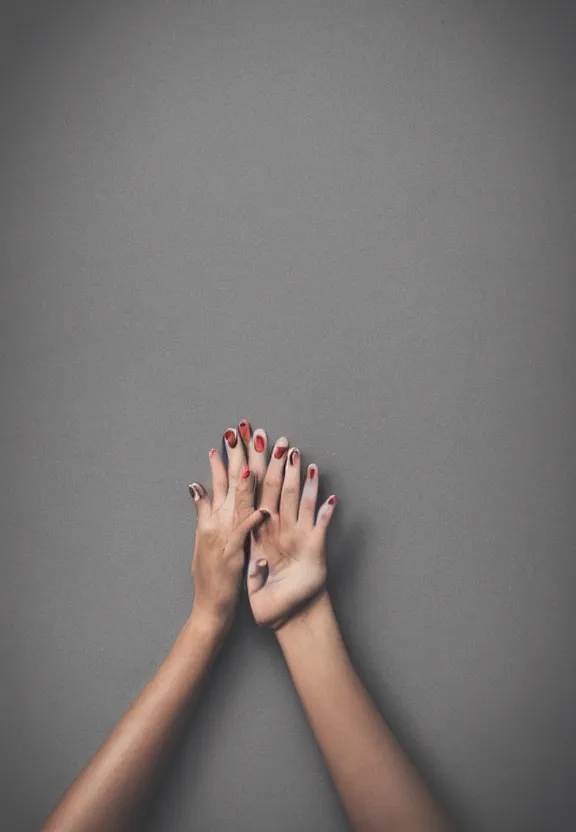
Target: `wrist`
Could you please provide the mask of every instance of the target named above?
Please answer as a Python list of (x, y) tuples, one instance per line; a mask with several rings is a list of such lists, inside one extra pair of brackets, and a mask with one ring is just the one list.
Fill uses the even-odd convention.
[(328, 591), (324, 590), (300, 613), (287, 621), (276, 633), (278, 644), (290, 668), (292, 675), (304, 671), (308, 675), (314, 676), (322, 669), (325, 673), (327, 664), (333, 668), (338, 664), (341, 668), (348, 663), (347, 652)]
[(318, 626), (326, 616), (331, 614), (332, 608), (330, 599), (326, 585), (320, 591), (301, 608), (279, 626), (275, 628), (275, 633), (278, 640), (281, 644), (285, 639), (290, 637), (293, 633), (309, 631), (313, 627)]
[(228, 632), (232, 621), (233, 615), (228, 616), (208, 611), (194, 605), (186, 625), (191, 634), (193, 634), (195, 638), (199, 638), (216, 648), (223, 642)]

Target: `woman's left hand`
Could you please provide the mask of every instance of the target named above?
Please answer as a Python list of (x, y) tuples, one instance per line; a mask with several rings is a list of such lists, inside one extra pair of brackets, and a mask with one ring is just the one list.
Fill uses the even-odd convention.
[(225, 435), (229, 462), (228, 471), (218, 452), (214, 448), (209, 452), (212, 475), (212, 488), (209, 493), (200, 483), (192, 483), (189, 487), (196, 507), (198, 522), (192, 562), (192, 575), (195, 587), (194, 612), (211, 625), (226, 631), (234, 616), (241, 591), (247, 534), (266, 519), (267, 515), (260, 510), (254, 510), (255, 474), (247, 467), (245, 452), (236, 430), (228, 430)]

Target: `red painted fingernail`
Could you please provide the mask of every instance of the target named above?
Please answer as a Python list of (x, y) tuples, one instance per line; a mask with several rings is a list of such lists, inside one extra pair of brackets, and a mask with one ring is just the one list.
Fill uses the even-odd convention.
[(290, 465), (294, 465), (297, 460), (298, 460), (300, 455), (298, 449), (293, 449), (290, 455), (289, 460)]
[(315, 476), (316, 472), (315, 468), (311, 467), (310, 469), (309, 467), (309, 471), (308, 475), (310, 480), (313, 480)]
[(224, 436), (228, 443), (231, 448), (235, 447), (237, 443), (237, 438), (236, 434), (234, 430), (227, 430), (224, 435)]
[(274, 458), (277, 459), (281, 459), (284, 455), (288, 449), (287, 447), (277, 446), (274, 452)]
[(209, 452), (209, 457), (212, 458), (216, 452), (216, 449), (212, 448)]
[(250, 424), (246, 420), (242, 420), (239, 424), (239, 431), (242, 438), (247, 444), (250, 441), (251, 431)]
[(262, 452), (264, 451), (265, 443), (264, 439), (261, 435), (257, 435), (254, 440), (254, 447), (257, 452)]
[(337, 500), (338, 499), (336, 495), (332, 495), (328, 500), (328, 504), (332, 505), (336, 504)]
[(246, 465), (243, 469), (241, 473), (241, 479), (245, 479), (249, 477), (250, 475), (250, 469), (248, 465)]

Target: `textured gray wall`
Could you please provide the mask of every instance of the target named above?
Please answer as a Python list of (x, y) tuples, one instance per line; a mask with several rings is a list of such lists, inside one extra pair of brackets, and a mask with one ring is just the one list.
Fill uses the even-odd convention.
[[(324, 492), (341, 496), (328, 552), (335, 605), (356, 664), (402, 743), (465, 830), (564, 830), (575, 827), (575, 582), (576, 388), (573, 327), (575, 82), (570, 5), (437, 0), (394, 2), (39, 2), (3, 4), (1, 195), (3, 726), (2, 829), (34, 831), (165, 656), (189, 610), (194, 513), (186, 484), (208, 478), (207, 450), (243, 416), (275, 437), (285, 432), (321, 470)], [(338, 832), (347, 826), (272, 637), (252, 627), (246, 610), (150, 810), (150, 830)]]

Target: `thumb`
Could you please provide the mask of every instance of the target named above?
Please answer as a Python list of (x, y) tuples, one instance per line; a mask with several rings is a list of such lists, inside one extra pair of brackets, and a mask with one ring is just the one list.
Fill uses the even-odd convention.
[(246, 586), (249, 596), (251, 596), (256, 592), (263, 587), (266, 581), (266, 574), (268, 566), (267, 560), (263, 558), (250, 562), (249, 569), (246, 581)]
[(264, 509), (259, 509), (254, 511), (240, 523), (236, 527), (234, 531), (234, 542), (239, 546), (243, 545), (246, 535), (255, 528), (270, 517), (270, 512)]

